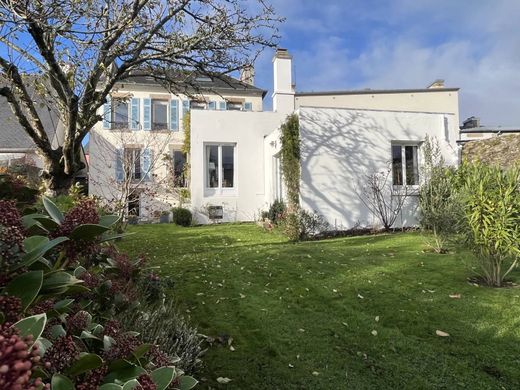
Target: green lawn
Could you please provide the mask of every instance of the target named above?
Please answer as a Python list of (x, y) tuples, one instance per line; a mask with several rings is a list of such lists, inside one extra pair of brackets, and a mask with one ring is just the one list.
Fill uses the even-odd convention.
[[(474, 286), (467, 282), (469, 255), (458, 252), (444, 256), (422, 251), (425, 239), (416, 233), (341, 238), (315, 242), (289, 243), (279, 234), (265, 232), (253, 225), (228, 225), (182, 228), (171, 225), (148, 225), (132, 228), (136, 234), (121, 243), (122, 248), (132, 253), (147, 253), (165, 274), (171, 275), (177, 280), (172, 297), (188, 312), (201, 333), (212, 336), (227, 335), (233, 338), (234, 351), (220, 344), (210, 349), (204, 359), (205, 365), (198, 378), (205, 378), (201, 388), (263, 389), (520, 389), (520, 290), (514, 288), (494, 289)], [(217, 376), (233, 380), (225, 385), (216, 383)], [(447, 332), (449, 337), (437, 337), (436, 330)], [(460, 299), (450, 298), (450, 294), (462, 294)]]

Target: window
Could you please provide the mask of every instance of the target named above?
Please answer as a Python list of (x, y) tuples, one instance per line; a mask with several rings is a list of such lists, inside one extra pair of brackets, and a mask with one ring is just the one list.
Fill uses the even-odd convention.
[(206, 108), (206, 104), (204, 101), (200, 101), (192, 100), (190, 102), (190, 109), (201, 110), (205, 110)]
[(240, 111), (242, 110), (243, 106), (242, 107), (242, 102), (238, 102), (228, 101), (227, 104), (227, 110)]
[(205, 155), (206, 159), (206, 187), (216, 189), (230, 189), (235, 188), (235, 145), (224, 144), (222, 145), (206, 145)]
[(142, 176), (141, 165), (141, 150), (137, 148), (126, 148), (124, 151), (124, 164), (123, 164), (125, 171), (125, 176), (130, 178), (133, 180), (140, 180)]
[(186, 154), (180, 151), (173, 151), (173, 163), (174, 185), (176, 187), (185, 188), (187, 185), (185, 174)]
[(418, 145), (398, 145), (394, 144), (392, 147), (392, 176), (394, 185), (419, 185), (418, 160)]
[(123, 100), (117, 99), (113, 99), (112, 116), (112, 129), (119, 129), (128, 128), (129, 124), (129, 106), (128, 102)]
[(162, 100), (152, 99), (152, 130), (164, 130), (168, 128), (168, 100)]

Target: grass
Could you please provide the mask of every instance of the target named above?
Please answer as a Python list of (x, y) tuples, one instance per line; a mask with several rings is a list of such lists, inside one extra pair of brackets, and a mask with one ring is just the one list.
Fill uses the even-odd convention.
[[(220, 343), (210, 348), (204, 359), (205, 366), (197, 377), (204, 378), (200, 388), (262, 389), (520, 389), (520, 290), (513, 288), (493, 289), (471, 285), (467, 280), (469, 255), (459, 251), (445, 255), (423, 252), (424, 238), (415, 233), (340, 238), (315, 242), (289, 243), (279, 234), (264, 232), (254, 225), (228, 225), (182, 228), (171, 225), (149, 225), (132, 228), (136, 234), (121, 243), (122, 248), (132, 253), (147, 253), (164, 274), (172, 275), (177, 281), (172, 295), (204, 334), (212, 336), (229, 335), (235, 352)], [(225, 385), (215, 382), (218, 377), (229, 377), (232, 381)], [(436, 330), (447, 332), (449, 337), (437, 337)], [(460, 293), (460, 299), (449, 297)]]

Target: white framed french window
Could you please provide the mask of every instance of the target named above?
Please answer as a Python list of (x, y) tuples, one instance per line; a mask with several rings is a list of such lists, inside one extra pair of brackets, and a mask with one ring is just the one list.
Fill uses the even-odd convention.
[(237, 143), (204, 143), (204, 187), (206, 196), (236, 196), (238, 192), (237, 179)]

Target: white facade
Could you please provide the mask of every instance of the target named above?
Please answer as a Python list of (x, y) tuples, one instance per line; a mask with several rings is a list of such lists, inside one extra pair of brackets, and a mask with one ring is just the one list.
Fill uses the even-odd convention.
[[(280, 166), (280, 126), (291, 112), (298, 115), (300, 124), (301, 156), (300, 200), (302, 208), (322, 214), (328, 222), (337, 229), (348, 229), (357, 226), (374, 226), (376, 221), (359, 197), (359, 187), (365, 175), (389, 169), (398, 162), (401, 172), (390, 179), (404, 182), (395, 185), (407, 185), (411, 192), (416, 191), (420, 179), (421, 145), (427, 135), (436, 139), (447, 163), (458, 164), (458, 89), (440, 88), (410, 90), (308, 93), (295, 93), (292, 78), (292, 57), (284, 50), (278, 50), (273, 60), (274, 80), (273, 104), (274, 112), (263, 112), (261, 96), (251, 102), (252, 111), (191, 110), (190, 162), (192, 171), (189, 186), (191, 195), (190, 206), (198, 223), (207, 223), (211, 213), (222, 213), (222, 222), (257, 220), (273, 201), (284, 197), (284, 188)], [(104, 129), (100, 123), (93, 132), (90, 147), (91, 193), (109, 199), (103, 192), (117, 187), (114, 183), (115, 150), (121, 147), (121, 134), (129, 133), (133, 138), (126, 145), (139, 148), (157, 141), (152, 150), (168, 155), (182, 146), (184, 135), (181, 127), (175, 131), (116, 131)], [(165, 211), (178, 202), (166, 185), (160, 187), (142, 199), (144, 214), (154, 207)], [(144, 87), (128, 87), (118, 89), (117, 94), (128, 94), (141, 101), (162, 96), (168, 100), (185, 98)], [(415, 213), (416, 197), (411, 196), (396, 225), (409, 226), (416, 224)], [(150, 168), (152, 176), (143, 188), (168, 179), (169, 171), (159, 165)], [(99, 144), (106, 144), (111, 151), (105, 154)], [(143, 111), (139, 111), (139, 121), (146, 122)], [(222, 98), (214, 95), (202, 97), (207, 100)], [(182, 124), (182, 111), (178, 119)], [(414, 171), (409, 178), (409, 169)]]

